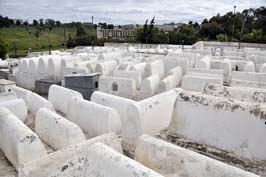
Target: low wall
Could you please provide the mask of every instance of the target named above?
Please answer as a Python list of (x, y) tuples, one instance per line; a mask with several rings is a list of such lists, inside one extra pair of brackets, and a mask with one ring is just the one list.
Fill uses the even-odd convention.
[(156, 93), (160, 83), (160, 77), (157, 75), (152, 75), (152, 76), (145, 78), (142, 83), (140, 91), (140, 95), (138, 99), (139, 100), (140, 100), (151, 97), (152, 96)]
[(140, 89), (142, 82), (142, 77), (140, 73), (136, 71), (120, 70), (116, 70), (113, 72), (113, 76), (116, 77), (127, 78), (131, 78), (135, 80), (136, 84), (136, 88), (139, 89)]
[(96, 143), (89, 147), (88, 151), (87, 160), (85, 164), (84, 176), (111, 177), (162, 177), (161, 175), (144, 166), (130, 158), (123, 155), (109, 147), (99, 142), (100, 143)]
[(262, 83), (266, 84), (266, 73), (262, 73), (248, 72), (241, 72), (233, 71), (232, 74), (232, 80), (240, 80), (249, 81)]
[(227, 87), (219, 85), (213, 84), (206, 84), (202, 92), (203, 94), (221, 97), (243, 101), (250, 103), (250, 102), (257, 103), (265, 104), (266, 100), (266, 90), (264, 89), (253, 88), (241, 87)]
[(74, 145), (86, 140), (84, 135), (80, 127), (64, 118), (56, 113), (53, 112), (46, 108), (42, 108), (37, 112), (36, 116), (35, 125), (35, 130), (36, 132), (42, 140), (46, 142), (49, 146), (56, 150), (62, 149), (67, 147), (71, 145)]
[(110, 77), (100, 77), (99, 81), (99, 85), (98, 89), (99, 91), (115, 95), (130, 99), (135, 100), (136, 98), (137, 92), (136, 83), (134, 79), (128, 78)]
[(25, 103), (23, 99), (14, 99), (16, 100), (12, 100), (1, 102), (0, 103), (0, 107), (4, 107), (8, 109), (23, 122), (25, 122), (27, 118), (28, 114), (27, 108)]
[(68, 176), (83, 177), (84, 163), (87, 159), (88, 148), (93, 144), (97, 142), (101, 142), (105, 144), (122, 153), (122, 148), (119, 140), (117, 136), (113, 133), (108, 133), (88, 140), (77, 145), (72, 146), (49, 154), (32, 162), (24, 164), (19, 171), (19, 177), (64, 177)]
[(171, 133), (175, 133), (197, 142), (209, 145), (224, 150), (231, 152), (240, 157), (258, 161), (262, 160), (266, 160), (266, 144), (264, 136), (266, 132), (265, 126), (266, 114), (266, 106), (258, 104), (247, 103), (234, 100), (204, 95), (197, 93), (183, 91), (182, 89), (178, 89), (179, 91), (175, 106), (171, 125), (169, 131)]
[(39, 109), (44, 107), (50, 110), (55, 111), (55, 110), (51, 102), (47, 100), (39, 95), (35, 93), (31, 92), (31, 93), (26, 95), (26, 103), (29, 110), (31, 112), (34, 114), (36, 114)]
[(31, 130), (21, 121), (12, 113), (6, 108), (1, 107), (0, 110), (0, 148), (3, 152), (5, 156), (12, 164), (17, 171), (20, 165), (40, 158), (46, 155), (46, 151), (42, 143), (36, 134)]
[(143, 135), (138, 140), (135, 152), (135, 160), (167, 177), (180, 177), (178, 176), (195, 177), (197, 176), (202, 177), (255, 177), (259, 177), (256, 175), (229, 165), (210, 158), (208, 157), (186, 149), (152, 137), (147, 135)]
[(121, 97), (105, 93), (97, 91), (94, 91), (91, 97), (91, 101), (97, 103), (114, 109), (117, 110), (120, 115), (120, 117), (123, 125), (126, 119), (128, 114), (127, 110), (129, 106), (134, 104), (137, 102), (135, 101)]
[(144, 71), (145, 75), (144, 73), (145, 77), (148, 77), (154, 75), (158, 75), (160, 79), (163, 79), (165, 74), (164, 65), (162, 60), (158, 59), (157, 60), (149, 62), (149, 64), (148, 62)]
[(117, 62), (115, 61), (108, 61), (101, 63), (97, 63), (95, 71), (96, 72), (100, 73), (103, 76), (111, 76), (113, 72), (116, 68), (117, 66)]
[(65, 114), (67, 114), (68, 110), (68, 106), (71, 101), (72, 101), (72, 97), (76, 97), (82, 99), (83, 97), (81, 94), (81, 93), (59, 86), (55, 85), (51, 85), (53, 86), (50, 86), (48, 94), (48, 100), (52, 103), (56, 110), (57, 110)]
[(115, 109), (108, 107), (92, 102), (88, 101), (78, 98), (73, 98), (69, 105), (68, 110), (67, 119), (68, 119), (78, 125), (88, 136), (89, 137), (94, 137), (105, 133), (112, 132), (112, 131), (119, 134), (121, 133), (121, 120), (119, 114)]
[(190, 91), (201, 92), (206, 84), (209, 83), (217, 84), (219, 85), (223, 85), (223, 80), (221, 78), (213, 77), (201, 76), (185, 75), (183, 78), (181, 86), (184, 90)]
[(129, 148), (131, 152), (134, 147), (137, 140), (144, 133), (152, 135), (156, 134), (160, 131), (168, 127), (170, 123), (174, 106), (176, 100), (177, 94), (176, 90), (172, 90), (159, 94), (149, 98), (138, 102), (133, 105), (130, 105), (127, 110), (128, 114), (126, 122), (123, 126), (122, 135), (123, 143), (125, 143), (126, 149)]

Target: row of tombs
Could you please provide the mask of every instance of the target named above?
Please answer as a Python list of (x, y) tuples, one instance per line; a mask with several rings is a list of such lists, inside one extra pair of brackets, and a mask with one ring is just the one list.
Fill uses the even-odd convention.
[[(0, 115), (0, 147), (5, 156), (18, 172), (18, 177), (30, 177), (45, 176), (49, 177), (60, 176), (115, 176), (183, 176), (210, 176), (214, 177), (231, 176), (258, 176), (254, 174), (229, 165), (192, 151), (169, 143), (154, 137), (160, 130), (168, 128), (169, 133), (178, 133), (196, 141), (208, 143), (213, 146), (233, 152), (240, 157), (260, 161), (265, 160), (265, 147), (263, 143), (265, 130), (264, 126), (260, 127), (265, 121), (262, 108), (252, 107), (247, 103), (236, 101), (226, 101), (225, 99), (188, 91), (178, 88), (154, 96), (140, 101), (136, 101), (97, 91), (92, 94), (91, 101), (85, 100), (80, 93), (57, 85), (52, 85), (49, 90), (48, 100), (30, 91), (17, 86), (9, 80), (8, 84), (10, 92), (7, 100), (1, 100)], [(35, 116), (34, 128), (27, 126), (28, 111)], [(251, 133), (246, 131), (247, 126), (255, 128)], [(123, 155), (123, 151), (131, 154), (130, 158)], [(45, 145), (51, 148), (49, 153)], [(199, 115), (202, 111), (206, 112), (201, 116)], [(224, 122), (223, 126), (217, 122)], [(257, 113), (251, 111), (257, 109)], [(208, 123), (208, 127), (202, 127)]]
[[(165, 130), (168, 135), (177, 135), (195, 142), (234, 154), (235, 157), (263, 165), (262, 169), (252, 172), (262, 176), (266, 174), (265, 166), (266, 154), (266, 143), (264, 139), (266, 118), (265, 117), (265, 66), (263, 58), (266, 52), (249, 50), (240, 52), (232, 49), (223, 50), (223, 54), (230, 53), (231, 57), (206, 55), (209, 49), (197, 50), (163, 49), (168, 53), (163, 55), (151, 50), (138, 52), (121, 48), (104, 47), (95, 51), (86, 53), (58, 54), (38, 57), (26, 58), (18, 61), (18, 66), (7, 78), (14, 80), (18, 86), (11, 82), (2, 80), (5, 86), (2, 90), (6, 94), (1, 94), (0, 101), (2, 108), (0, 117), (3, 121), (0, 125), (0, 147), (6, 157), (18, 172), (18, 176), (137, 176), (215, 176), (256, 176), (256, 175), (240, 169), (169, 143), (155, 137), (161, 130)], [(35, 93), (48, 94), (48, 98), (41, 96)], [(33, 120), (29, 126), (29, 119), (32, 115)], [(47, 150), (48, 145), (52, 150)]]

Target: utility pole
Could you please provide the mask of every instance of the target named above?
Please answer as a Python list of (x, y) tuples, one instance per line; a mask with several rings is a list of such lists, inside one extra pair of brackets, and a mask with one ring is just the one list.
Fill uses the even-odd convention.
[(242, 48), (241, 47), (241, 42), (244, 29), (245, 25), (246, 22), (249, 15), (251, 11), (250, 9), (249, 9), (246, 16), (243, 21), (240, 34), (239, 43), (238, 49)]
[(16, 44), (14, 40), (13, 43), (13, 47), (15, 59), (17, 57), (16, 50)]
[(92, 25), (94, 22), (94, 16), (92, 16)]
[(234, 35), (235, 21), (235, 14), (236, 6), (234, 6), (233, 22), (232, 31), (232, 35), (231, 42), (233, 39)]
[(65, 24), (63, 24), (64, 30), (64, 47), (66, 50), (66, 33)]

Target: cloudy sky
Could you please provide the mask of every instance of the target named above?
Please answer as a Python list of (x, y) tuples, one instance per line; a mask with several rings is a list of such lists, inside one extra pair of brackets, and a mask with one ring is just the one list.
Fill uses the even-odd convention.
[(0, 0), (0, 14), (11, 18), (32, 20), (41, 18), (45, 19), (49, 18), (65, 22), (78, 21), (91, 21), (91, 16), (94, 16), (95, 22), (104, 22), (118, 24), (144, 23), (146, 19), (151, 19), (154, 15), (156, 18), (156, 23), (159, 24), (173, 22), (188, 22), (189, 20), (201, 22), (204, 18), (208, 18), (218, 13), (223, 14), (229, 11), (233, 11), (233, 6), (237, 5), (237, 11), (240, 11), (246, 8), (255, 7), (259, 7), (266, 4), (266, 0)]

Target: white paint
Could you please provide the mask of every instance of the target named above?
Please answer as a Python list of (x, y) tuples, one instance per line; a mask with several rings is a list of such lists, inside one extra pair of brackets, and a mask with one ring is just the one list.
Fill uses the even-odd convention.
[(37, 112), (40, 108), (44, 108), (44, 107), (52, 111), (56, 111), (55, 110), (51, 102), (47, 100), (41, 96), (35, 93), (32, 92), (26, 95), (26, 103), (29, 110), (31, 112), (34, 114), (38, 113)]
[(127, 110), (129, 106), (134, 104), (137, 102), (126, 98), (121, 97), (109, 94), (97, 91), (94, 91), (91, 97), (91, 101), (105, 106), (110, 107), (116, 110), (117, 110), (120, 115), (120, 117), (123, 125), (126, 119), (128, 114)]
[(162, 177), (161, 175), (157, 173), (135, 161), (123, 155), (109, 147), (101, 143), (96, 143), (91, 146), (88, 149), (87, 161), (85, 163), (84, 177), (119, 177), (137, 177), (135, 176), (142, 177)]
[(69, 66), (63, 68), (63, 76), (65, 76), (75, 74), (80, 74), (89, 73), (89, 71), (87, 67), (67, 67)]
[(148, 167), (158, 172), (166, 177), (181, 177), (179, 176), (194, 177), (198, 176), (201, 177), (258, 177), (257, 175), (250, 173), (240, 169), (218, 161), (192, 151), (169, 143), (147, 135), (142, 135), (139, 139), (136, 146), (134, 159), (139, 162)]
[(165, 72), (164, 67), (163, 61), (159, 59), (158, 60), (152, 61), (150, 62), (146, 65), (144, 73), (146, 79), (146, 77), (149, 77), (153, 75), (158, 75), (160, 79), (163, 79), (164, 77)]
[(23, 122), (25, 122), (27, 118), (28, 114), (27, 108), (25, 103), (23, 99), (14, 99), (16, 100), (12, 100), (1, 102), (0, 103), (0, 107), (4, 107), (8, 109), (17, 117)]
[(181, 87), (185, 90), (198, 92), (202, 91), (204, 87), (207, 83), (211, 83), (221, 85), (223, 84), (223, 80), (221, 78), (213, 77), (209, 77), (205, 76), (201, 77), (202, 76), (185, 75), (183, 78)]
[(160, 82), (160, 80), (159, 75), (152, 75), (152, 76), (145, 78), (142, 83), (140, 91), (140, 99), (143, 99), (153, 96), (156, 92), (159, 86)]
[(227, 87), (219, 85), (213, 84), (206, 84), (206, 85), (204, 88), (202, 93), (204, 94), (227, 98), (236, 100), (243, 101), (250, 103), (250, 102), (257, 103), (265, 104), (266, 98), (266, 90), (264, 89), (253, 88), (243, 87)]
[(71, 121), (77, 124), (88, 136), (89, 137), (94, 137), (102, 134), (107, 133), (112, 131), (119, 134), (121, 131), (121, 120), (119, 114), (115, 109), (108, 107), (92, 102), (78, 98), (73, 98), (69, 105), (68, 104), (68, 109), (67, 118)]
[(196, 63), (196, 68), (201, 68), (210, 69), (211, 65), (211, 60), (209, 56), (207, 56), (197, 62)]
[(31, 94), (32, 92), (26, 89), (16, 86), (15, 88), (14, 86), (14, 90), (15, 92), (17, 97), (23, 99), (26, 103), (26, 100), (27, 94)]
[(262, 73), (266, 73), (266, 63), (262, 64), (264, 65), (261, 65), (259, 72)]
[(141, 74), (143, 80), (145, 77), (145, 71), (144, 73), (147, 63), (145, 62), (140, 62), (142, 63), (138, 63), (132, 66), (131, 66), (130, 70), (135, 71), (136, 71)]
[(167, 91), (176, 87), (178, 81), (177, 81), (175, 76), (173, 75), (171, 75), (167, 77), (161, 81), (158, 87), (157, 92), (158, 93), (162, 93)]
[(127, 110), (128, 114), (127, 119), (123, 127), (122, 132), (122, 138), (124, 142), (133, 146), (138, 138), (144, 133), (152, 135), (156, 135), (159, 131), (168, 127), (170, 123), (175, 102), (177, 96), (177, 92), (175, 90), (171, 90), (138, 102), (133, 105), (130, 105)]
[(115, 95), (120, 96), (126, 98), (135, 100), (136, 98), (137, 93), (136, 84), (135, 80), (130, 78), (109, 77), (102, 77), (102, 75), (99, 79), (99, 85), (98, 89), (99, 91)]
[(116, 68), (117, 66), (117, 62), (115, 61), (108, 61), (101, 63), (97, 63), (96, 67), (95, 72), (99, 72), (102, 76), (111, 76), (113, 72)]
[(42, 108), (37, 112), (36, 116), (35, 125), (35, 131), (44, 142), (54, 149), (57, 150), (65, 148), (71, 145), (74, 145), (86, 140), (84, 135), (80, 127), (64, 118), (58, 114), (46, 108)]
[(136, 88), (139, 89), (140, 89), (142, 83), (142, 79), (141, 74), (136, 71), (120, 70), (116, 70), (113, 72), (113, 76), (116, 77), (127, 78), (131, 78), (135, 80), (136, 84)]
[(78, 98), (83, 99), (83, 96), (79, 92), (72, 90), (56, 85), (51, 85), (53, 86), (50, 86), (48, 94), (48, 100), (52, 103), (56, 110), (57, 110), (65, 114), (69, 113), (68, 112), (68, 106), (70, 102), (71, 102), (73, 97), (74, 97)]
[(119, 138), (113, 133), (108, 133), (88, 140), (77, 145), (62, 149), (55, 152), (47, 155), (32, 162), (24, 164), (19, 171), (19, 177), (83, 177), (84, 163), (87, 159), (87, 155), (88, 149), (91, 145), (97, 142), (101, 142), (111, 147), (121, 153), (122, 153), (122, 149)]
[(41, 157), (46, 155), (46, 151), (43, 145), (36, 134), (32, 131), (21, 121), (12, 113), (6, 108), (0, 107), (0, 148), (8, 159), (17, 170), (20, 165), (37, 159)]
[(19, 72), (20, 71), (16, 72), (15, 73), (16, 81), (16, 85), (20, 86), (21, 87), (25, 88), (29, 90), (34, 90), (35, 88), (35, 81), (37, 80), (37, 76), (33, 74), (29, 73)]
[(254, 104), (216, 97), (190, 92), (186, 92), (180, 89), (175, 106), (170, 132), (171, 133), (176, 133), (189, 139), (221, 149), (226, 150), (235, 154), (240, 157), (248, 158), (254, 160), (266, 160), (266, 144), (264, 136), (266, 132), (265, 125), (265, 118), (266, 106), (257, 104)]
[(230, 85), (231, 79), (232, 70), (232, 66), (230, 61), (229, 59), (225, 59), (222, 65), (223, 70), (224, 72), (223, 71), (224, 80), (224, 84), (229, 85)]
[(48, 73), (51, 79), (60, 80), (62, 80), (63, 79), (62, 74), (62, 58), (58, 58), (52, 59), (54, 58), (49, 58), (48, 63)]
[(176, 67), (166, 72), (168, 73), (166, 74), (167, 76), (172, 75), (175, 77), (176, 86), (180, 86), (182, 81), (183, 75), (182, 68), (179, 66)]
[(47, 79), (48, 77), (48, 59), (47, 57), (43, 58), (45, 57), (41, 58), (39, 58), (37, 66), (37, 71), (38, 77), (37, 75), (38, 79)]
[(249, 62), (245, 65), (245, 66), (243, 70), (245, 72), (255, 72), (255, 66), (253, 62), (251, 61)]

